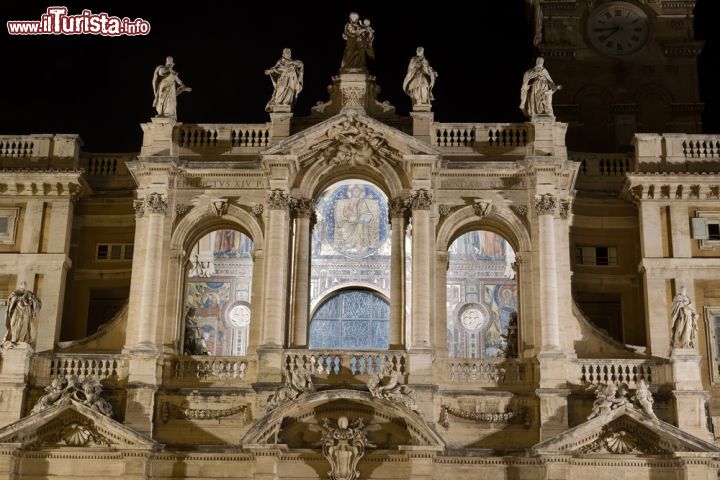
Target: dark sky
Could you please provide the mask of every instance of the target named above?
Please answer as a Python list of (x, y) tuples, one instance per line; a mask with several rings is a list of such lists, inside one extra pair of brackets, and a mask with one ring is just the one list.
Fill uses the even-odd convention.
[[(286, 45), (292, 48), (294, 57), (305, 62), (305, 88), (295, 109), (296, 115), (306, 115), (317, 100), (325, 100), (330, 76), (337, 73), (344, 44), (341, 35), (348, 13), (353, 10), (370, 19), (376, 31), (375, 51), (377, 59), (369, 68), (385, 91), (380, 95), (406, 114), (411, 104), (400, 88), (409, 60), (418, 44), (424, 46), (429, 60), (440, 75), (435, 91), (434, 114), (439, 121), (523, 121), (516, 107), (520, 79), (533, 57), (529, 27), (524, 20), (522, 0), (441, 2), (343, 1), (235, 1), (171, 2), (162, 0), (54, 2), (3, 1), (0, 10), (2, 69), (0, 76), (0, 134), (49, 133), (80, 133), (89, 151), (104, 152), (138, 151), (141, 139), (140, 124), (153, 116), (151, 80), (154, 68), (171, 54), (182, 79), (194, 92), (180, 96), (179, 119), (186, 122), (227, 123), (265, 122), (268, 118), (263, 108), (273, 89), (263, 70), (273, 65)], [(10, 36), (5, 29), (6, 20), (37, 20), (49, 5), (66, 5), (71, 13), (80, 13), (83, 8), (129, 18), (143, 17), (153, 26), (149, 36), (134, 37), (64, 36)], [(719, 0), (699, 0), (696, 19), (698, 36), (708, 41), (700, 65), (703, 100), (707, 103), (705, 125), (707, 132), (720, 132), (720, 101), (713, 72), (720, 72), (720, 35), (712, 20), (717, 18)]]

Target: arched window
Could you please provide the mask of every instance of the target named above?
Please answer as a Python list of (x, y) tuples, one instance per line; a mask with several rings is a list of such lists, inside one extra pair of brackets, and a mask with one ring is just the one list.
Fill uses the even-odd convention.
[[(388, 222), (388, 201), (384, 193), (376, 186), (363, 180), (345, 180), (334, 184), (321, 193), (315, 203), (316, 222), (312, 236), (311, 261), (311, 304), (315, 313), (311, 322), (309, 338), (311, 348), (388, 348), (388, 329), (389, 307), (383, 296), (390, 297), (390, 226)], [(329, 292), (342, 291), (327, 298)], [(381, 295), (373, 293), (369, 290), (379, 291)]]
[(509, 243), (501, 236), (488, 231), (472, 231), (458, 237), (449, 247), (449, 263), (447, 275), (447, 326), (448, 356), (452, 358), (493, 358), (502, 355), (506, 348), (506, 337), (511, 316), (517, 315), (518, 301), (518, 289), (514, 271), (515, 253)]
[(186, 307), (183, 353), (190, 355), (215, 355), (219, 356), (238, 355), (246, 355), (251, 311), (251, 293), (253, 266), (251, 255), (253, 244), (251, 239), (239, 231), (228, 229), (213, 231), (201, 238), (191, 250), (187, 274), (185, 303)]
[(331, 295), (319, 305), (312, 317), (310, 329), (310, 348), (337, 349), (387, 349), (389, 345), (389, 319), (390, 309), (388, 301), (376, 293), (368, 290), (345, 290)]

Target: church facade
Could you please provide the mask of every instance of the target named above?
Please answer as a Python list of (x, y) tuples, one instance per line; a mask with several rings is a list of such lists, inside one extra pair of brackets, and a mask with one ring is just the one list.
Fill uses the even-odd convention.
[(0, 280), (4, 329), (0, 368), (0, 478), (427, 479), (460, 478), (555, 479), (576, 478), (717, 479), (720, 460), (720, 136), (701, 134), (695, 68), (700, 46), (691, 39), (694, 1), (536, 1), (527, 1), (540, 59), (518, 82), (525, 123), (441, 123), (433, 118), (432, 91), (437, 75), (421, 47), (410, 61), (402, 87), (413, 103), (408, 117), (378, 96), (380, 89), (365, 64), (374, 54), (372, 24), (351, 13), (343, 34), (346, 45), (339, 73), (330, 80), (329, 96), (304, 117), (291, 112), (303, 83), (304, 65), (287, 49), (267, 73), (274, 87), (265, 124), (189, 124), (177, 119), (185, 86), (170, 57), (153, 72), (156, 115), (143, 125), (140, 153), (98, 154), (84, 151), (78, 135), (0, 135)]

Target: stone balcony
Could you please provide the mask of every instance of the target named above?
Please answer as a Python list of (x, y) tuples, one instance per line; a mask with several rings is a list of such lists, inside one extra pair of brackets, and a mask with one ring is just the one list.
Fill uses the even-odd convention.
[(485, 155), (492, 156), (497, 155), (522, 157), (530, 154), (532, 145), (534, 141), (534, 131), (531, 124), (490, 124), (436, 123), (432, 125), (431, 138), (433, 145), (440, 148), (447, 155)]

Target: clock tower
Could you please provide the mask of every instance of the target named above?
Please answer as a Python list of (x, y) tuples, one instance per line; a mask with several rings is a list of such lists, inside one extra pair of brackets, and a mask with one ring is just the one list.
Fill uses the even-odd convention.
[(567, 143), (570, 149), (576, 151), (609, 152), (629, 150), (634, 132), (675, 132), (696, 133), (701, 130), (702, 105), (699, 101), (699, 90), (697, 76), (697, 59), (703, 45), (694, 39), (693, 22), (694, 0), (527, 0), (529, 16), (534, 26), (535, 44), (554, 80), (564, 88), (555, 95), (555, 112), (559, 120), (569, 123)]

